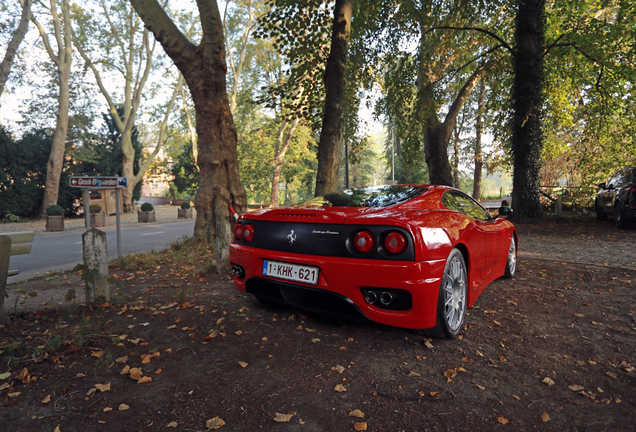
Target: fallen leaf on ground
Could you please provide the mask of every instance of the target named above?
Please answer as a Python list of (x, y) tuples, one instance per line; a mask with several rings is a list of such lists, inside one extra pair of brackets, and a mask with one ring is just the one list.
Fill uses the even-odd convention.
[(311, 340), (312, 343), (317, 343), (321, 341), (319, 338), (314, 338), (312, 339)]
[(1, 374), (0, 375), (0, 380), (3, 380), (11, 376), (11, 373), (10, 372), (6, 372)]
[(178, 425), (179, 424), (175, 421), (173, 421), (169, 423), (165, 426), (170, 427), (177, 427)]
[(485, 387), (484, 387), (480, 385), (475, 385), (481, 390), (485, 390)]
[(127, 356), (117, 358), (115, 361), (118, 363), (127, 363), (128, 361), (128, 356), (126, 355)]
[(105, 407), (104, 409), (103, 407), (103, 412), (108, 412), (113, 410), (113, 408), (109, 407)]
[(40, 402), (43, 404), (49, 403), (51, 401), (51, 397), (52, 396), (48, 395)]
[(452, 378), (453, 378), (457, 375), (457, 371), (456, 371), (453, 369), (448, 369), (442, 374), (447, 378), (447, 382), (451, 382)]
[(274, 421), (279, 422), (289, 422), (294, 415), (296, 415), (296, 412), (291, 413), (289, 414), (285, 414), (279, 413), (277, 412), (275, 418), (274, 416)]
[(349, 414), (350, 417), (360, 418), (364, 418), (365, 416), (365, 414), (358, 409), (352, 410)]
[(105, 384), (95, 384), (95, 388), (101, 392), (110, 391), (111, 387), (110, 389), (111, 384), (109, 383)]
[(123, 403), (117, 408), (121, 411), (128, 410), (130, 408), (127, 404), (123, 404)]
[(497, 421), (502, 424), (504, 424), (504, 425), (509, 423), (509, 422), (505, 417), (501, 416), (499, 416), (498, 418), (497, 416)]
[(84, 378), (86, 375), (83, 373), (77, 373), (76, 376), (76, 378)]
[(247, 367), (248, 365), (248, 363), (241, 361), (239, 361), (238, 364), (243, 368)]
[(103, 350), (101, 351), (94, 352), (90, 355), (97, 358), (101, 358), (103, 356), (104, 352)]
[(571, 385), (567, 387), (572, 391), (577, 392), (585, 389), (583, 388), (585, 387), (578, 385)]
[(139, 368), (131, 368), (129, 371), (129, 375), (131, 379), (137, 380), (141, 379), (143, 375), (143, 371)]
[(152, 382), (152, 378), (148, 376), (143, 376), (145, 377), (141, 377), (138, 381), (139, 385), (141, 383), (145, 383)]
[(430, 341), (425, 341), (424, 344), (427, 348), (431, 349), (435, 348), (434, 347), (431, 343)]
[(315, 329), (305, 328), (306, 331), (310, 333), (316, 333), (316, 330)]
[(341, 374), (343, 373), (345, 369), (344, 367), (340, 365), (336, 365), (336, 366), (331, 368), (332, 371), (337, 372)]
[(367, 423), (365, 422), (359, 422), (354, 425), (354, 429), (357, 431), (366, 431), (367, 429)]
[(408, 375), (408, 376), (413, 377), (421, 377), (421, 374), (418, 373), (413, 371), (410, 371)]
[(548, 377), (547, 377), (542, 380), (542, 383), (544, 383), (550, 387), (551, 386), (555, 384), (555, 381)]
[(167, 329), (173, 329), (177, 328), (177, 326), (173, 324), (173, 325), (168, 326)]
[(543, 412), (541, 416), (541, 418), (543, 422), (547, 422), (551, 420), (551, 419), (547, 413), (548, 412)]
[(608, 375), (610, 377), (614, 379), (617, 379), (618, 377), (618, 375), (612, 372), (608, 371), (607, 370), (606, 375)]
[(213, 417), (215, 418), (209, 419), (206, 422), (206, 428), (208, 429), (215, 430), (225, 425), (224, 421), (218, 417)]
[(337, 384), (334, 389), (335, 391), (339, 392), (343, 392), (347, 391), (346, 387), (341, 384)]

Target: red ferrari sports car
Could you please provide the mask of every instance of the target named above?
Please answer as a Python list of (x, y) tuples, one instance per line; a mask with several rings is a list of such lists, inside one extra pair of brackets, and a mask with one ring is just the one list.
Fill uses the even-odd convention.
[(432, 185), (392, 185), (355, 188), (315, 198), (296, 206), (262, 210), (241, 215), (235, 225), (230, 258), (236, 289), (252, 294), (263, 303), (278, 302), (313, 310), (358, 317), (397, 327), (425, 330), (426, 334), (439, 338), (455, 338), (462, 329), (467, 307), (471, 307), (487, 285), (498, 277), (514, 277), (518, 242), (515, 226), (507, 220), (494, 218), (477, 202), (456, 188)]

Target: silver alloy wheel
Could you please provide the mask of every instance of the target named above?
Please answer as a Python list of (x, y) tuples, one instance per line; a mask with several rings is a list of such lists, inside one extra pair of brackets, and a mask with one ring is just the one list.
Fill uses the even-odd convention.
[(466, 309), (467, 277), (466, 270), (458, 255), (453, 256), (447, 268), (444, 291), (445, 295), (444, 309), (445, 313), (445, 318), (449, 328), (453, 332), (457, 331), (464, 321), (464, 316)]
[(510, 275), (514, 275), (516, 268), (517, 255), (516, 252), (516, 242), (514, 236), (513, 236), (511, 240), (511, 242), (508, 255), (507, 266), (507, 270)]

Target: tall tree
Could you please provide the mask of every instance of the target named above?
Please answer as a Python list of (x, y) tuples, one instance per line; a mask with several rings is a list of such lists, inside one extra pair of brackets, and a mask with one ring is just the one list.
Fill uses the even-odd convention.
[(246, 192), (240, 181), (236, 149), (237, 135), (229, 104), (226, 88), (226, 75), (227, 71), (223, 25), (216, 0), (197, 0), (203, 32), (201, 42), (196, 46), (180, 31), (157, 0), (130, 0), (136, 11), (183, 75), (190, 91), (195, 105), (197, 134), (199, 139), (199, 149), (197, 163), (200, 169), (200, 181), (195, 200), (197, 215), (193, 237), (208, 241), (215, 240), (217, 269), (220, 274), (227, 274), (229, 270), (229, 248), (232, 238), (229, 207), (233, 206), (239, 212), (246, 211)]
[(353, 0), (336, 0), (334, 8), (334, 15), (331, 44), (331, 50), (327, 62), (324, 80), (326, 92), (322, 127), (318, 149), (318, 169), (317, 173), (315, 195), (320, 196), (335, 191), (337, 187), (337, 177), (339, 165), (339, 160), (342, 149), (344, 129), (344, 118), (346, 103), (347, 65), (348, 45), (351, 34), (352, 8)]
[(56, 124), (51, 150), (47, 164), (45, 189), (40, 217), (44, 215), (45, 210), (51, 205), (57, 204), (60, 186), (60, 181), (64, 162), (65, 146), (68, 130), (70, 98), (70, 88), (69, 84), (72, 64), (72, 43), (71, 36), (72, 32), (69, 0), (63, 0), (61, 10), (62, 14), (60, 18), (55, 0), (50, 0), (50, 8), (45, 12), (50, 13), (54, 39), (56, 43), (56, 52), (51, 45), (47, 31), (34, 15), (32, 19), (39, 31), (48, 55), (57, 67), (59, 91)]
[(14, 63), (18, 48), (28, 31), (28, 27), (31, 16), (31, 12), (32, 0), (19, 0), (22, 6), (22, 10), (18, 24), (13, 33), (11, 38), (8, 43), (4, 58), (0, 64), (0, 97), (4, 91), (5, 85), (7, 81)]
[[(78, 13), (78, 29), (74, 35), (74, 43), (81, 56), (95, 76), (97, 84), (109, 107), (110, 112), (121, 135), (121, 144), (123, 155), (122, 176), (128, 178), (128, 185), (122, 192), (125, 211), (132, 211), (132, 194), (135, 186), (142, 179), (145, 172), (161, 149), (162, 142), (158, 143), (153, 152), (141, 162), (139, 171), (134, 174), (135, 154), (131, 138), (132, 130), (136, 121), (147, 82), (153, 67), (155, 43), (150, 41), (149, 33), (134, 10), (126, 0), (117, 0), (108, 3), (104, 0), (100, 0), (101, 14), (96, 21), (85, 13)], [(109, 73), (114, 73), (121, 76), (123, 84), (122, 95), (117, 95), (111, 84), (102, 77)], [(172, 100), (168, 105), (164, 116), (168, 117), (179, 90), (174, 90)], [(119, 115), (115, 98), (123, 96), (123, 116)], [(90, 51), (97, 51), (93, 56), (100, 56), (100, 60), (92, 60)]]
[(486, 87), (486, 80), (482, 79), (479, 86), (475, 127), (474, 158), (473, 194), (472, 195), (474, 199), (481, 201), (481, 191), (483, 163), (482, 141), (484, 108), (484, 102)]
[(542, 212), (539, 189), (539, 177), (541, 165), (541, 153), (543, 144), (542, 121), (544, 73), (543, 66), (544, 48), (545, 0), (518, 0), (515, 36), (515, 49), (513, 57), (514, 79), (512, 90), (512, 123), (513, 183), (513, 195), (514, 219), (519, 221), (540, 216)]

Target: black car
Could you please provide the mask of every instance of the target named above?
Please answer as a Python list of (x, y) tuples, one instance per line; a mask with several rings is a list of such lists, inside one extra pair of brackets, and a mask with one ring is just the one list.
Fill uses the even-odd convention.
[(608, 214), (613, 214), (615, 218), (615, 223), (617, 227), (621, 229), (625, 228), (636, 219), (636, 167), (632, 167), (619, 170), (616, 174), (613, 175), (607, 183), (599, 183), (599, 188), (595, 200), (596, 217), (601, 220), (605, 220)]

